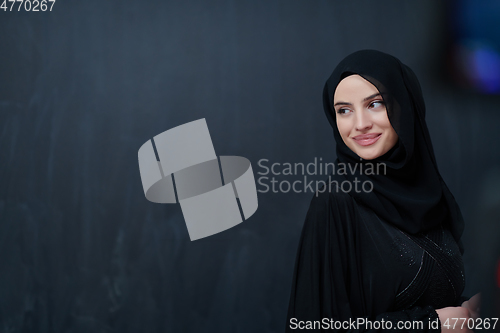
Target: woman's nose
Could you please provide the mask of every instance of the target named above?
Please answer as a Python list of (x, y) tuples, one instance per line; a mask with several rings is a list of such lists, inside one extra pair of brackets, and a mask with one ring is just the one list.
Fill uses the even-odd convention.
[(361, 131), (369, 129), (372, 127), (372, 123), (371, 118), (364, 109), (360, 111), (356, 112), (356, 122), (355, 124), (356, 130)]

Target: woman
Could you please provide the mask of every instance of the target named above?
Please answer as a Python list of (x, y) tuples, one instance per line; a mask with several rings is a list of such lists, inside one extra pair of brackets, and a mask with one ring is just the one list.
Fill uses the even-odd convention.
[(425, 120), (425, 107), (419, 83), (412, 70), (394, 57), (378, 51), (364, 50), (349, 55), (336, 68), (326, 83), (323, 94), (324, 108), (337, 142), (337, 158), (334, 172), (329, 178), (328, 184), (313, 197), (302, 232), (296, 260), (287, 321), (287, 331), (373, 331), (438, 332), (448, 330), (460, 331), (460, 327), (445, 326), (446, 319), (475, 316), (476, 299), (461, 305), (464, 300), (461, 296), (465, 283), (460, 239), (463, 229), (463, 219), (457, 203), (439, 173)]

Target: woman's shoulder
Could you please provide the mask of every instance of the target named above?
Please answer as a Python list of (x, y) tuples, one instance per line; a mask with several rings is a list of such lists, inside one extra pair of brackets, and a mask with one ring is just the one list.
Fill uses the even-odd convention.
[(342, 226), (346, 227), (351, 224), (354, 217), (354, 212), (356, 203), (352, 196), (345, 192), (331, 190), (333, 191), (328, 191), (318, 192), (314, 194), (311, 200), (306, 220), (306, 223), (313, 223), (325, 227), (333, 225), (338, 226)]
[(350, 208), (355, 207), (356, 203), (352, 196), (347, 192), (345, 192), (337, 188), (333, 188), (330, 190), (326, 189), (326, 190), (321, 191), (321, 189), (314, 194), (311, 200), (310, 207), (319, 208), (336, 208), (334, 207)]

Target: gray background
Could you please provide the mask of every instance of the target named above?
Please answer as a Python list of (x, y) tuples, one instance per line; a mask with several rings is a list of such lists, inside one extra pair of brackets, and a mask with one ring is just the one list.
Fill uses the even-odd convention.
[[(155, 1), (57, 1), (52, 12), (0, 12), (0, 332), (283, 332), (298, 239), (312, 193), (259, 193), (259, 209), (248, 221), (215, 236), (191, 242), (179, 206), (154, 204), (145, 199), (138, 170), (137, 151), (142, 144), (162, 131), (201, 118), (206, 118), (217, 155), (238, 155), (250, 159), (257, 179), (258, 161), (265, 158), (272, 162), (312, 162), (315, 157), (332, 162), (335, 157), (333, 133), (323, 113), (321, 94), (326, 79), (342, 57), (359, 49), (372, 48), (391, 53), (413, 68), (421, 81), (427, 104), (427, 119), (441, 173), (454, 194), (468, 223), (465, 236), (468, 296), (476, 292), (482, 282), (482, 261), (492, 253), (486, 247), (497, 224), (484, 233), (478, 213), (498, 192), (491, 177), (497, 176), (500, 157), (497, 140), (500, 98), (462, 91), (444, 78), (444, 54), (449, 38), (446, 31), (446, 10), (444, 1)], [(296, 180), (302, 177), (277, 176), (277, 180)]]

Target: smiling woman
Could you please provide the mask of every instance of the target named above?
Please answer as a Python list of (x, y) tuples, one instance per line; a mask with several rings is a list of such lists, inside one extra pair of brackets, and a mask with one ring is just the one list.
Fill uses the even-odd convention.
[(365, 79), (358, 75), (350, 75), (343, 79), (337, 87), (334, 97), (334, 105), (336, 112), (336, 118), (338, 129), (343, 141), (349, 148), (363, 159), (370, 160), (380, 156), (387, 152), (396, 144), (398, 137), (389, 120), (387, 114), (385, 104), (380, 94), (375, 86)]
[[(323, 191), (312, 198), (302, 231), (295, 264), (287, 322), (287, 332), (332, 330), (356, 332), (414, 332), (467, 331), (467, 327), (449, 326), (450, 318), (477, 319), (478, 296), (466, 301), (462, 294), (465, 284), (461, 237), (464, 224), (461, 212), (453, 196), (439, 173), (425, 119), (425, 106), (419, 83), (413, 71), (393, 56), (375, 50), (365, 50), (348, 55), (335, 69), (326, 83), (323, 94), (324, 110), (333, 130), (336, 142), (337, 159), (334, 166), (349, 165), (350, 172), (329, 175), (330, 184), (369, 180), (373, 185), (372, 191)], [(354, 166), (383, 162), (387, 171), (380, 175), (362, 173)]]

